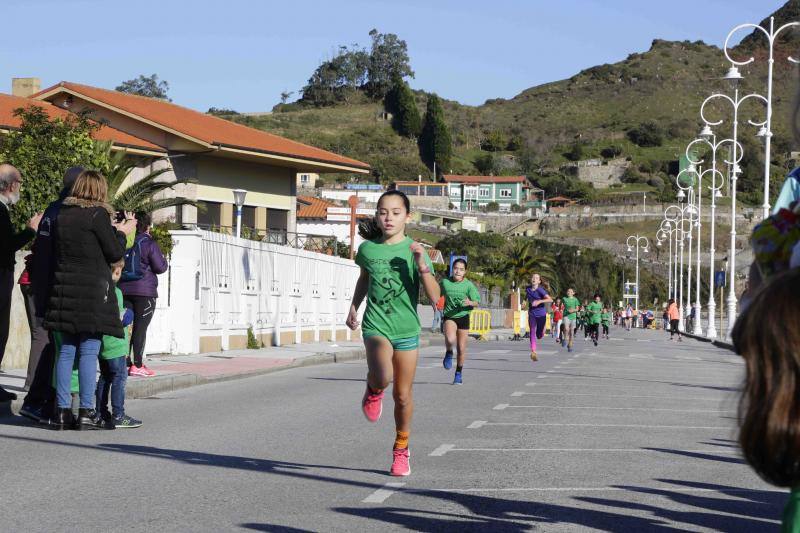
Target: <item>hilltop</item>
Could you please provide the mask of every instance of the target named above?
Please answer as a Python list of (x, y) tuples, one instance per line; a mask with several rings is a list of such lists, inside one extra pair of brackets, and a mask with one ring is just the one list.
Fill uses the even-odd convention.
[[(569, 183), (572, 178), (561, 175), (558, 168), (569, 159), (599, 157), (606, 147), (630, 159), (639, 176), (634, 173), (629, 181), (639, 181), (638, 188), (659, 188), (661, 183), (669, 183), (668, 175), (687, 143), (696, 136), (700, 126), (699, 106), (710, 93), (730, 90), (720, 79), (729, 67), (721, 48), (701, 42), (655, 40), (648, 51), (631, 54), (624, 60), (583, 70), (570, 78), (530, 88), (510, 99), (492, 99), (479, 106), (466, 106), (453, 101), (444, 101), (445, 113), (454, 143), (453, 173), (472, 173), (488, 170), (497, 173), (523, 173), (551, 192), (565, 192), (580, 196), (592, 193)], [(383, 115), (383, 105), (364, 98), (344, 106), (305, 109), (295, 105), (278, 105), (272, 114), (260, 116), (231, 116), (230, 119), (371, 163), (376, 179), (384, 181), (430, 176), (430, 171), (421, 163), (415, 142), (397, 135)], [(794, 163), (787, 160), (792, 147), (790, 117), (797, 81), (792, 66), (782, 59), (797, 47), (796, 36), (790, 35), (780, 41), (775, 68), (773, 126), (774, 166), (785, 167)], [(745, 79), (740, 90), (765, 92), (766, 61), (758, 61), (741, 69)], [(638, 146), (630, 140), (629, 132), (647, 122), (654, 122), (660, 130), (663, 141), (656, 146)], [(733, 53), (734, 57), (764, 59), (763, 39), (748, 35)], [(800, 0), (792, 0), (775, 13), (776, 24), (800, 17)], [(756, 201), (758, 187), (755, 180), (742, 179), (742, 198)], [(741, 134), (749, 154), (756, 154), (753, 128), (741, 127)], [(752, 157), (742, 165), (755, 171), (759, 166), (758, 157)], [(420, 91), (415, 94), (422, 111), (428, 95)], [(764, 112), (755, 105), (747, 118), (759, 118)]]

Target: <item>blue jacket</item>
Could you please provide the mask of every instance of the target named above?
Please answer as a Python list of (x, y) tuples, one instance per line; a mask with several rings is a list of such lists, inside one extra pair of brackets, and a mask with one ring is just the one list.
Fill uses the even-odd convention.
[(134, 243), (134, 247), (139, 242), (141, 247), (141, 262), (143, 273), (142, 279), (131, 281), (121, 281), (117, 284), (124, 296), (141, 296), (154, 298), (158, 298), (158, 282), (157, 275), (165, 272), (168, 268), (168, 263), (157, 243), (146, 233), (141, 233), (136, 236)]
[(773, 207), (772, 214), (775, 214), (783, 208), (788, 208), (791, 203), (800, 199), (800, 166), (788, 174), (783, 184), (778, 197)]

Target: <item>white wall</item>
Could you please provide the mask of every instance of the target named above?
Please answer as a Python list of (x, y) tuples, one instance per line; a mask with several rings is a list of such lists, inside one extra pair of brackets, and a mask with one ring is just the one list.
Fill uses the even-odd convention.
[(384, 191), (358, 191), (342, 189), (320, 189), (320, 194), (322, 198), (346, 202), (350, 196), (355, 195), (363, 202), (366, 202), (372, 204), (376, 204), (378, 200)]
[(148, 330), (146, 352), (153, 353), (187, 354), (200, 352), (200, 338), (220, 337), (223, 349), (229, 349), (229, 337), (246, 335), (247, 328), (252, 326), (255, 334), (273, 334), (273, 338), (281, 338), (274, 333), (294, 332), (294, 342), (299, 342), (303, 331), (312, 331), (315, 342), (333, 340), (320, 337), (320, 330), (348, 331), (344, 323), (359, 270), (353, 261), (293, 248), (236, 238), (228, 235), (198, 230), (172, 232), (175, 244), (168, 272), (159, 276), (159, 297), (155, 316)]
[[(315, 220), (310, 221), (301, 219), (297, 220), (297, 233), (313, 235), (324, 235), (335, 236), (339, 241), (349, 245), (350, 243), (350, 229), (349, 222), (339, 222)], [(360, 237), (356, 230), (355, 242), (356, 240), (356, 251), (364, 239)]]

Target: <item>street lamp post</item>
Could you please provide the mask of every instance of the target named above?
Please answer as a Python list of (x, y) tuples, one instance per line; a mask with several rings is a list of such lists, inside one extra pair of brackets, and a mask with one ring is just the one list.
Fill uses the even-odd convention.
[[(729, 179), (731, 203), (731, 221), (729, 258), (730, 264), (730, 286), (727, 300), (728, 312), (727, 336), (733, 328), (736, 318), (737, 299), (735, 293), (735, 282), (736, 226), (736, 187), (737, 175), (741, 172), (737, 162), (741, 159), (739, 155), (738, 131), (739, 111), (741, 105), (751, 99), (761, 100), (763, 104), (768, 101), (761, 95), (752, 93), (740, 98), (738, 84), (742, 77), (736, 66), (732, 66), (726, 74), (724, 78), (732, 83), (734, 87), (734, 97), (719, 93), (713, 94), (706, 99), (701, 106), (700, 115), (705, 125), (710, 127), (722, 124), (725, 120), (711, 121), (706, 116), (706, 107), (708, 103), (718, 99), (730, 103), (733, 108), (732, 133), (732, 161)], [(760, 127), (766, 125), (766, 120), (762, 122), (747, 121), (753, 126)]]
[[(639, 299), (640, 295), (639, 274), (639, 250), (642, 242), (644, 242), (643, 250), (646, 254), (649, 250), (649, 241), (646, 236), (641, 236), (637, 235), (632, 235), (628, 237), (626, 242), (628, 252), (633, 251), (634, 244), (636, 248), (636, 267), (635, 272), (636, 278), (636, 311), (639, 312)], [(633, 244), (631, 244), (633, 239)]]
[[(667, 299), (671, 298), (672, 292), (672, 237), (668, 228), (669, 226), (668, 221), (662, 221), (662, 224), (656, 234), (657, 243), (655, 244), (659, 247), (661, 247), (664, 240), (669, 240), (669, 250), (667, 255), (668, 259), (668, 292)], [(668, 227), (665, 228), (665, 223)]]
[[(729, 54), (729, 42), (732, 36), (741, 29), (751, 29), (762, 32), (768, 41), (768, 65), (766, 107), (766, 120), (756, 135), (763, 140), (765, 147), (764, 170), (764, 198), (762, 208), (762, 215), (765, 220), (769, 215), (769, 192), (771, 143), (772, 95), (774, 56), (774, 44), (779, 34), (792, 27), (800, 27), (800, 22), (789, 22), (775, 30), (774, 23), (774, 17), (770, 17), (769, 30), (757, 24), (749, 23), (740, 25), (731, 30), (726, 38), (723, 49), (726, 57), (733, 66), (744, 66), (756, 61), (754, 57), (741, 61), (734, 60)], [(799, 61), (790, 56), (786, 56), (788, 61), (794, 63), (800, 63)]]
[(697, 220), (697, 211), (695, 206), (691, 204), (687, 204), (682, 207), (674, 204), (667, 207), (664, 213), (664, 217), (675, 225), (676, 236), (679, 252), (679, 259), (677, 289), (678, 293), (676, 300), (681, 311), (679, 319), (679, 329), (684, 332), (684, 241), (688, 239), (694, 224)]
[(236, 236), (238, 239), (241, 235), (241, 228), (242, 210), (247, 192), (246, 190), (240, 189), (234, 189), (233, 191), (235, 207), (236, 207)]
[[(724, 184), (724, 175), (717, 167), (717, 150), (724, 145), (733, 143), (733, 139), (724, 139), (718, 142), (714, 133), (707, 124), (700, 133), (699, 137), (687, 145), (686, 156), (691, 165), (699, 165), (705, 162), (703, 158), (694, 159), (693, 146), (703, 144), (710, 148), (711, 156), (711, 166), (698, 174), (698, 186), (702, 191), (702, 181), (707, 173), (711, 182), (707, 187), (710, 194), (711, 208), (710, 221), (711, 226), (709, 250), (709, 292), (707, 305), (708, 321), (706, 336), (714, 340), (717, 336), (717, 330), (715, 322), (716, 302), (714, 298), (714, 285), (715, 251), (716, 200), (722, 196), (722, 188)], [(700, 301), (700, 271), (698, 263), (698, 272), (696, 302), (698, 313), (701, 306)], [(737, 151), (740, 161), (743, 154), (741, 145)], [(696, 326), (693, 333), (702, 334), (702, 329)], [(732, 162), (722, 159), (727, 164), (732, 164)], [(700, 249), (700, 245), (698, 241), (698, 254)]]
[[(697, 210), (697, 222), (694, 224), (697, 229), (696, 256), (696, 272), (695, 279), (696, 287), (695, 310), (696, 315), (693, 321), (693, 334), (701, 335), (700, 290), (701, 248), (701, 235), (700, 233), (702, 225), (701, 218), (702, 214), (701, 207), (702, 177), (703, 172), (701, 168), (692, 163), (689, 154), (689, 147), (687, 147), (687, 156), (690, 160), (690, 164), (687, 168), (680, 172), (676, 178), (676, 182), (679, 189), (679, 195), (685, 190), (689, 191), (690, 204), (692, 204), (691, 200), (695, 200), (694, 204)], [(692, 261), (690, 254), (689, 265), (688, 295), (686, 306), (686, 313), (689, 317), (691, 304), (692, 279), (691, 275), (692, 271)], [(691, 181), (689, 185), (684, 187), (681, 182), (681, 177), (684, 173), (688, 174)], [(691, 255), (692, 239), (692, 231), (690, 228), (689, 235), (689, 246)], [(697, 179), (696, 189), (694, 188), (695, 176)]]

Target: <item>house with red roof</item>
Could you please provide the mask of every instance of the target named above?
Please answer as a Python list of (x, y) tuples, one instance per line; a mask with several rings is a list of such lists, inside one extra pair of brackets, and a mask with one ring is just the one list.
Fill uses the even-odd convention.
[(451, 204), (458, 210), (469, 211), (479, 207), (484, 207), (491, 202), (496, 202), (502, 211), (509, 211), (512, 205), (522, 205), (529, 199), (529, 192), (530, 186), (525, 176), (477, 176), (455, 175), (444, 175), (443, 179), (447, 186), (447, 193)]
[(0, 100), (0, 128), (14, 128), (12, 109), (38, 104), (54, 115), (87, 112), (89, 117), (103, 125), (95, 137), (113, 141), (117, 149), (124, 149), (137, 158), (138, 166), (129, 178), (134, 181), (158, 168), (170, 167), (164, 178), (190, 178), (192, 183), (179, 186), (165, 194), (179, 195), (195, 201), (201, 207), (187, 206), (160, 211), (156, 218), (172, 220), (183, 225), (206, 227), (229, 228), (235, 227), (233, 189), (247, 190), (242, 215), (242, 225), (258, 231), (295, 232), (297, 223), (297, 176), (301, 173), (370, 173), (370, 165), (347, 157), (193, 110), (165, 101), (65, 81), (30, 95), (2, 96)]

